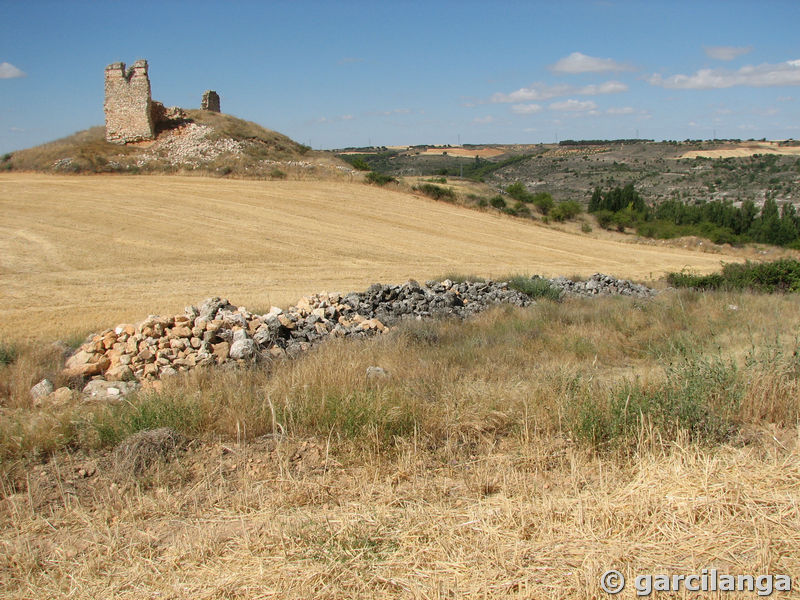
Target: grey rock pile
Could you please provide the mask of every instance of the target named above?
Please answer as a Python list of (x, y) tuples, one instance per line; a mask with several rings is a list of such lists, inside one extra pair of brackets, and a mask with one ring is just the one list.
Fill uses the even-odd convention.
[[(218, 297), (207, 299), (198, 306), (186, 307), (184, 314), (167, 317), (151, 316), (136, 325), (124, 324), (91, 336), (66, 362), (66, 374), (72, 377), (90, 377), (109, 382), (156, 380), (198, 367), (221, 365), (247, 364), (257, 360), (298, 355), (328, 337), (361, 338), (383, 333), (402, 320), (445, 316), (465, 318), (500, 303), (523, 307), (534, 303), (530, 297), (509, 287), (507, 282), (478, 282), (428, 281), (423, 285), (411, 280), (401, 285), (374, 284), (362, 293), (322, 293), (305, 297), (286, 311), (273, 306), (267, 314), (257, 315)], [(652, 290), (628, 282), (598, 275), (585, 282), (573, 282), (560, 278), (550, 281), (568, 294), (592, 295), (602, 293), (616, 293), (630, 295), (651, 295)], [(94, 395), (126, 394), (128, 390), (123, 386), (97, 385)]]
[(618, 279), (598, 272), (585, 281), (575, 281), (562, 277), (553, 278), (548, 280), (551, 285), (561, 290), (565, 296), (580, 296), (584, 297), (602, 295), (619, 295), (646, 298), (656, 295), (656, 291), (643, 285), (637, 284), (628, 280)]

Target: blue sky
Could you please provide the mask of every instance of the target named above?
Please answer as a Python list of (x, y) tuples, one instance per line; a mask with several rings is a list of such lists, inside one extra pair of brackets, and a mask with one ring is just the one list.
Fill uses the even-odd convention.
[(0, 153), (55, 139), (103, 122), (103, 69), (110, 62), (148, 59), (154, 99), (171, 106), (198, 107), (205, 88), (219, 91), (223, 111), (258, 123), (316, 148), (393, 144), (532, 143), (570, 139), (641, 137), (657, 139), (734, 138), (800, 138), (800, 1), (631, 1), (597, 0), (552, 2), (471, 1), (209, 2), (60, 2), (0, 0)]

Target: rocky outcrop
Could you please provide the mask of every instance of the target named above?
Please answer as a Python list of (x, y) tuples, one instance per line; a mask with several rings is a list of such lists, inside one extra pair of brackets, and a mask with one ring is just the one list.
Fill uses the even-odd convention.
[[(401, 285), (374, 284), (362, 293), (322, 293), (301, 298), (297, 305), (285, 310), (275, 307), (265, 314), (254, 314), (221, 298), (209, 298), (198, 305), (187, 307), (183, 314), (166, 317), (152, 316), (137, 324), (123, 324), (90, 337), (66, 363), (66, 374), (70, 376), (93, 377), (101, 376), (105, 381), (155, 380), (199, 367), (232, 364), (245, 364), (264, 359), (298, 355), (329, 337), (362, 338), (384, 333), (402, 320), (441, 317), (465, 318), (500, 303), (523, 307), (534, 303), (529, 296), (513, 289), (505, 282), (478, 282), (428, 281), (424, 285), (411, 280)], [(654, 294), (649, 288), (603, 275), (596, 275), (585, 282), (573, 282), (561, 278), (550, 280), (566, 294), (591, 295), (612, 293), (645, 296)], [(96, 383), (96, 394), (125, 394), (129, 386), (111, 386)]]

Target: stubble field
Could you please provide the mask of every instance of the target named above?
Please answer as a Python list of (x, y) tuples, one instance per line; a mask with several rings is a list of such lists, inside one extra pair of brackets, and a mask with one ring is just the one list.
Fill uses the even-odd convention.
[(737, 257), (631, 244), (558, 231), (508, 217), (464, 209), (399, 192), (353, 183), (298, 181), (241, 181), (191, 177), (59, 176), (8, 174), (0, 176), (0, 296), (4, 309), (0, 321), (0, 337), (10, 341), (76, 336), (151, 314), (170, 314), (212, 295), (228, 296), (233, 303), (257, 310), (294, 303), (300, 296), (319, 291), (347, 291), (361, 289), (375, 282), (402, 282), (409, 278), (424, 279), (455, 271), (495, 277), (519, 271), (547, 275), (587, 275), (599, 271), (630, 278), (647, 279), (687, 267), (702, 272), (716, 270), (721, 262), (741, 260)]

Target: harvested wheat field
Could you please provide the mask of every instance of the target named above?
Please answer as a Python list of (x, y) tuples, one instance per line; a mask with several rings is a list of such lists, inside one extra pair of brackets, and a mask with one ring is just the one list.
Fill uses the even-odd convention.
[(79, 335), (120, 322), (138, 320), (149, 314), (173, 313), (214, 294), (254, 310), (293, 303), (302, 295), (323, 290), (346, 291), (364, 288), (374, 282), (402, 282), (411, 277), (422, 280), (452, 271), (498, 277), (514, 272), (566, 275), (604, 272), (617, 276), (645, 279), (687, 267), (706, 273), (737, 257), (629, 244), (556, 231), (513, 218), (471, 210), (373, 186), (332, 182), (224, 180), (198, 177), (54, 176), (31, 174), (0, 175), (0, 278), (3, 315), (0, 319), (0, 336), (8, 340)]
[(508, 150), (496, 148), (475, 148), (453, 147), (445, 148), (429, 148), (422, 152), (423, 155), (445, 155), (458, 157), (473, 158), (477, 157), (484, 158), (492, 158), (505, 154)]
[(781, 146), (778, 142), (758, 142), (744, 143), (740, 145), (727, 148), (704, 150), (689, 151), (680, 156), (680, 158), (689, 159), (700, 157), (713, 159), (749, 157), (755, 155), (777, 155), (800, 156), (800, 146)]

